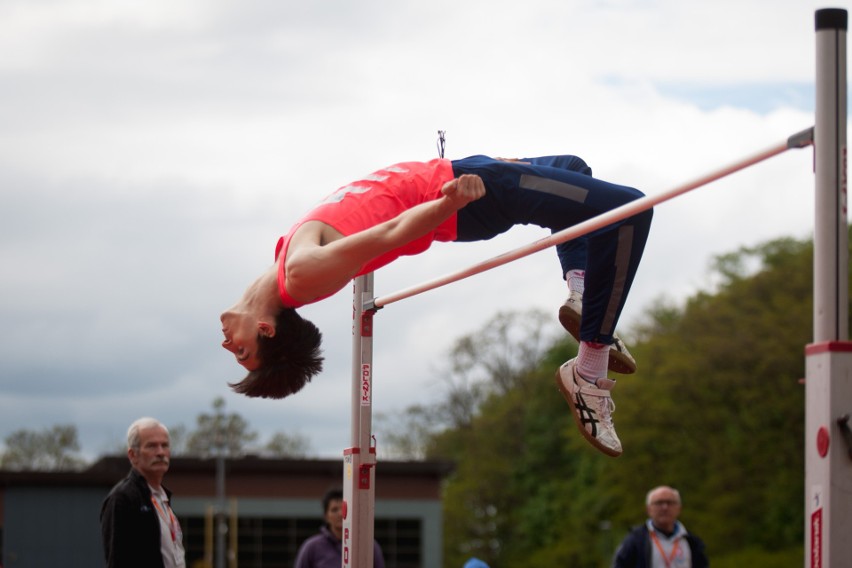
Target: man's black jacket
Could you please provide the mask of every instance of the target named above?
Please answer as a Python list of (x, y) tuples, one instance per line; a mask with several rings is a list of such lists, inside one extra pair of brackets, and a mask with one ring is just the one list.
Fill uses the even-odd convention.
[[(643, 524), (634, 528), (624, 539), (618, 549), (613, 560), (612, 568), (652, 568), (651, 560), (652, 554), (651, 541), (647, 525)], [(709, 564), (704, 545), (700, 538), (688, 532), (685, 537), (690, 547), (692, 562), (692, 568), (708, 568)]]
[[(152, 496), (147, 481), (137, 470), (131, 469), (130, 473), (121, 481), (114, 486), (102, 504), (100, 518), (103, 546), (107, 568), (164, 568), (161, 547), (160, 522), (152, 501)], [(171, 493), (166, 489), (167, 496), (171, 497)]]

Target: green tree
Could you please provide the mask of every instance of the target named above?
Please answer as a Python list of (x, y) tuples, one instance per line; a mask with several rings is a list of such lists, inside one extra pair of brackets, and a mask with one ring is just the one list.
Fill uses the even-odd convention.
[(186, 447), (188, 439), (188, 434), (187, 427), (183, 424), (180, 424), (168, 427), (170, 442), (170, 450), (173, 455), (180, 455), (186, 453)]
[(446, 429), (468, 428), (484, 402), (492, 395), (510, 393), (518, 387), (522, 377), (536, 367), (557, 336), (557, 326), (551, 317), (538, 309), (525, 312), (499, 312), (478, 331), (459, 338), (449, 354), (447, 368), (437, 373), (445, 388), (438, 400), (411, 406), (400, 412), (377, 413), (375, 429), (381, 440), (380, 450), (384, 458), (405, 459), (421, 459), (426, 456), (432, 437)]
[[(714, 566), (787, 567), (802, 565), (802, 530), (804, 392), (799, 381), (804, 371), (803, 347), (812, 339), (812, 248), (809, 242), (781, 239), (718, 257), (712, 268), (713, 290), (701, 291), (679, 306), (662, 298), (644, 314), (641, 324), (629, 333), (640, 371), (618, 379), (615, 419), (626, 453), (615, 461), (594, 451), (579, 434), (553, 381), (558, 365), (576, 354), (576, 343), (566, 337), (550, 344), (533, 364), (508, 369), (496, 359), (506, 347), (483, 334), (462, 338), (453, 354), (448, 383), (456, 386), (467, 401), (445, 417), (426, 439), (426, 457), (454, 460), (457, 467), (444, 486), (445, 565), (456, 566), (475, 553), (496, 568), (503, 566), (596, 568), (608, 565), (615, 547), (630, 527), (645, 520), (644, 497), (649, 488), (666, 482), (681, 489), (684, 499), (683, 522), (706, 540)], [(438, 406), (466, 400), (450, 389)], [(426, 419), (441, 415), (442, 411), (425, 408), (418, 414)]]
[[(551, 317), (539, 311), (524, 313), (500, 313), (486, 323), (481, 331), (461, 338), (450, 354), (450, 370), (446, 375), (449, 388), (444, 399), (438, 404), (444, 430), (435, 436), (427, 451), (429, 457), (451, 459), (457, 463), (457, 469), (447, 484), (445, 498), (445, 560), (448, 565), (461, 565), (466, 557), (474, 554), (492, 564), (513, 557), (513, 541), (520, 537), (519, 525), (523, 523), (528, 504), (522, 491), (512, 489), (527, 482), (525, 472), (553, 465), (543, 462), (530, 452), (553, 441), (552, 432), (540, 430), (543, 406), (556, 399), (554, 383), (544, 377), (539, 365), (556, 338), (556, 325)], [(521, 559), (517, 565), (526, 565), (526, 559)], [(544, 390), (538, 385), (547, 380)]]
[[(650, 475), (628, 475), (627, 471), (653, 471), (656, 479), (679, 486), (685, 496), (684, 520), (704, 536), (712, 550), (736, 550), (754, 547), (764, 550), (796, 549), (802, 538), (804, 390), (798, 380), (804, 375), (803, 347), (812, 339), (812, 255), (810, 243), (782, 239), (720, 257), (715, 266), (721, 281), (715, 294), (701, 293), (688, 300), (678, 319), (657, 319), (657, 333), (634, 351), (643, 363), (642, 375), (625, 382), (619, 396), (627, 402), (619, 407), (619, 426), (625, 446), (641, 449), (623, 455), (622, 467), (608, 470), (605, 478), (624, 503), (634, 494), (633, 514), (623, 507), (613, 513), (616, 526), (623, 528), (634, 521), (642, 502), (634, 497), (649, 489)], [(801, 565), (800, 559), (793, 559), (789, 565)]]
[(436, 432), (440, 413), (433, 405), (425, 404), (411, 405), (401, 412), (375, 412), (373, 427), (381, 443), (378, 447), (380, 459), (407, 460), (425, 460), (427, 447)]
[(242, 416), (236, 413), (225, 413), (226, 401), (219, 396), (212, 403), (212, 413), (200, 413), (196, 419), (196, 428), (190, 431), (182, 424), (169, 427), (172, 454), (205, 457), (215, 456), (221, 448), (225, 457), (236, 458), (250, 453), (272, 458), (298, 458), (307, 457), (311, 452), (310, 440), (305, 435), (276, 432), (262, 446), (257, 443), (259, 436)]
[(225, 414), (225, 400), (219, 396), (212, 402), (213, 412), (209, 414), (203, 413), (196, 418), (196, 429), (189, 434), (186, 444), (186, 453), (202, 457), (215, 456), (220, 451), (227, 457), (238, 457), (245, 454), (250, 446), (258, 437), (257, 433), (250, 430), (247, 421), (237, 413)]
[(263, 447), (261, 452), (264, 456), (276, 458), (302, 458), (308, 456), (311, 450), (310, 442), (308, 438), (302, 435), (291, 435), (279, 432), (274, 434)]
[(6, 449), (0, 456), (0, 468), (10, 470), (45, 470), (52, 471), (73, 470), (81, 468), (86, 462), (78, 455), (80, 448), (76, 426), (70, 425), (56, 425), (51, 428), (37, 431), (23, 429), (15, 431), (6, 437), (4, 441)]

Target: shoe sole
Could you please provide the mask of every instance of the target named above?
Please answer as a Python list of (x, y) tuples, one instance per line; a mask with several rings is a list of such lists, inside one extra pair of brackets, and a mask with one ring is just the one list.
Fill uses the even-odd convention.
[(570, 407), (572, 416), (576, 425), (583, 436), (595, 449), (611, 457), (618, 457), (624, 452), (618, 452), (600, 444), (597, 439), (586, 430), (573, 399), (573, 394), (570, 388), (566, 388), (562, 380), (560, 367), (556, 372), (555, 377), (558, 389)]
[[(631, 357), (618, 350), (614, 346), (609, 350), (608, 368), (610, 371), (621, 374), (632, 374), (636, 372), (637, 368), (635, 360)], [(564, 305), (559, 308), (559, 320), (564, 329), (577, 341), (580, 342), (580, 322), (576, 312)]]

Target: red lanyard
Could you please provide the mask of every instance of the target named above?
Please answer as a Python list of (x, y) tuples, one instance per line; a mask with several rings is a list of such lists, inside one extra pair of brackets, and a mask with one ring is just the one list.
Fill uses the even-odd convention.
[(152, 494), (151, 500), (153, 504), (157, 510), (158, 514), (169, 526), (171, 538), (174, 544), (176, 540), (176, 533), (175, 526), (176, 520), (169, 506), (166, 504), (167, 513), (163, 511), (155, 497)]
[(666, 566), (666, 568), (670, 568), (671, 564), (675, 557), (679, 549), (680, 538), (676, 540), (672, 549), (670, 557), (667, 557), (662, 546), (657, 537), (655, 531), (651, 531), (651, 536)]

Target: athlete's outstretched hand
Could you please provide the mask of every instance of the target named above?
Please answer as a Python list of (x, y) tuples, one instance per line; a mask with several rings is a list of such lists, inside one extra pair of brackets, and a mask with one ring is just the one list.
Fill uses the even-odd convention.
[(485, 195), (485, 187), (483, 181), (478, 175), (472, 174), (464, 174), (459, 177), (452, 180), (444, 184), (442, 188), (442, 192), (447, 198), (453, 202), (457, 209), (463, 208), (466, 204), (478, 199)]

